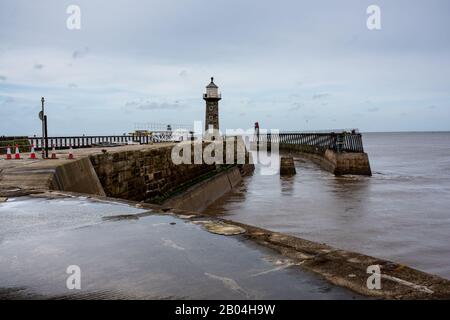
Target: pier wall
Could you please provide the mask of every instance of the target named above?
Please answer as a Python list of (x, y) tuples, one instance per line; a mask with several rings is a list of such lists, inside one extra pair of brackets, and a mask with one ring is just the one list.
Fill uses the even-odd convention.
[(336, 175), (344, 175), (348, 174), (359, 175), (364, 175), (371, 176), (371, 171), (369, 159), (367, 153), (363, 152), (338, 152), (328, 149), (324, 150), (311, 146), (307, 146), (291, 144), (284, 144), (282, 143), (279, 145), (280, 151), (293, 152), (302, 156), (310, 160), (319, 165), (324, 169)]
[[(188, 142), (187, 151), (191, 146), (191, 164), (175, 164), (172, 160), (172, 153), (175, 143), (167, 143), (163, 145), (138, 145), (103, 148), (95, 148), (75, 149), (75, 160), (68, 159), (67, 150), (58, 152), (55, 159), (29, 159), (29, 155), (24, 154), (22, 160), (5, 160), (0, 162), (0, 189), (45, 190), (52, 190), (65, 191), (118, 198), (135, 201), (143, 201), (158, 204), (163, 204), (168, 200), (176, 196), (178, 200), (170, 205), (175, 208), (180, 207), (200, 210), (226, 193), (245, 175), (253, 171), (253, 164), (249, 164), (250, 155), (246, 152), (246, 164), (218, 164), (194, 163), (194, 155), (192, 142)], [(211, 142), (195, 146), (204, 151)], [(236, 159), (237, 148), (235, 144), (234, 157)], [(224, 159), (227, 154), (228, 150), (224, 149)]]
[[(209, 198), (207, 205), (230, 190), (230, 184), (227, 180), (236, 178), (236, 172), (239, 173), (239, 178), (253, 170), (253, 165), (247, 164), (243, 165), (231, 164), (195, 164), (193, 148), (191, 143), (191, 164), (174, 164), (171, 157), (173, 146), (140, 150), (98, 154), (90, 156), (91, 161), (106, 195), (117, 198), (139, 201), (145, 201), (162, 204), (172, 197), (184, 194), (184, 198), (179, 197), (177, 201), (172, 203), (173, 207), (195, 208), (199, 210), (205, 206), (205, 202)], [(224, 176), (227, 183), (219, 183), (220, 179), (211, 184), (210, 178), (225, 172)], [(195, 204), (188, 204), (188, 199), (199, 202)], [(236, 160), (237, 149), (235, 145), (234, 151)], [(191, 188), (200, 184), (202, 188)], [(201, 184), (204, 181), (209, 181), (209, 184)], [(203, 143), (203, 149), (209, 144)], [(229, 170), (233, 166), (237, 170)]]
[(99, 179), (107, 195), (113, 197), (138, 201), (163, 199), (171, 192), (179, 186), (200, 176), (209, 173), (213, 173), (216, 169), (216, 165), (196, 164), (185, 164), (175, 165), (171, 159), (171, 154), (172, 146), (158, 148), (116, 152), (100, 154), (89, 156)]
[(243, 180), (241, 172), (237, 166), (233, 167), (194, 185), (182, 193), (171, 198), (162, 204), (163, 207), (180, 209), (190, 211), (201, 212), (225, 194), (230, 191)]

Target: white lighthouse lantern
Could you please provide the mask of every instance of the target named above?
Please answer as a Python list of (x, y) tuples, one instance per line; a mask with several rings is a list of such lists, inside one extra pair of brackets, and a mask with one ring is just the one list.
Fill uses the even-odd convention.
[(206, 93), (204, 96), (204, 98), (220, 98), (220, 94), (218, 88), (218, 86), (213, 82), (214, 78), (212, 77), (211, 76), (211, 81), (209, 85), (206, 88)]

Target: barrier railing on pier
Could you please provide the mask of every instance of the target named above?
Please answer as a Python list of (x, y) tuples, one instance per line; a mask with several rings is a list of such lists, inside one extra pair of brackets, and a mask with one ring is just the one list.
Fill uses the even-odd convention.
[[(93, 136), (72, 136), (48, 137), (48, 147), (52, 148), (53, 145), (57, 149), (66, 149), (70, 147), (75, 148), (97, 147), (130, 144), (145, 144), (167, 142), (175, 142), (190, 139), (192, 133), (188, 132), (164, 131), (160, 131), (156, 132), (151, 132), (150, 134), (142, 135), (125, 135)], [(43, 144), (42, 137), (29, 137), (30, 145), (34, 145), (36, 149), (41, 149)]]
[(318, 150), (322, 151), (329, 149), (339, 152), (364, 152), (361, 133), (344, 132), (340, 133), (306, 133), (282, 132), (277, 134), (267, 133), (263, 133), (255, 134), (255, 140), (261, 143), (273, 143), (309, 146), (314, 147)]
[(9, 145), (13, 154), (15, 150), (15, 146), (18, 145), (20, 149), (20, 150), (29, 151), (30, 148), (28, 138), (27, 136), (0, 136), (0, 154), (6, 154), (7, 150), (7, 148)]

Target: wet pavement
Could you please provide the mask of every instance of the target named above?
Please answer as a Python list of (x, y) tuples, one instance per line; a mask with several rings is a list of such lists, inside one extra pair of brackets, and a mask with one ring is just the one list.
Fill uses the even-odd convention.
[[(0, 299), (17, 298), (33, 299), (37, 298), (112, 299), (190, 299), (351, 299), (360, 297), (350, 291), (332, 285), (313, 274), (302, 270), (299, 266), (271, 250), (244, 239), (241, 235), (225, 236), (208, 232), (203, 225), (171, 215), (145, 214), (148, 210), (139, 209), (122, 203), (99, 201), (82, 197), (49, 199), (32, 197), (19, 197), (0, 203)], [(66, 272), (69, 265), (79, 266), (81, 271), (81, 289), (68, 290), (66, 283), (69, 276)]]

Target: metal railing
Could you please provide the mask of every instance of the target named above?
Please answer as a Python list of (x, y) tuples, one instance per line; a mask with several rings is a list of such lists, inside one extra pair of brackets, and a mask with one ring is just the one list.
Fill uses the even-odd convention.
[(313, 147), (318, 151), (325, 151), (327, 148), (339, 152), (364, 152), (361, 133), (346, 132), (338, 133), (306, 133), (282, 132), (277, 134), (265, 133), (255, 134), (255, 140), (261, 143), (279, 143), (282, 148), (283, 144), (288, 145), (308, 146)]
[(17, 145), (18, 145), (21, 151), (22, 150), (29, 151), (28, 138), (27, 136), (0, 136), (0, 154), (6, 154), (7, 150), (7, 147), (10, 146), (11, 150), (11, 152), (14, 152), (16, 144)]
[[(55, 149), (67, 149), (71, 146), (73, 148), (102, 147), (131, 144), (144, 144), (168, 142), (177, 142), (189, 139), (191, 138), (192, 134), (191, 132), (183, 132), (183, 133), (171, 131), (159, 131), (144, 135), (125, 135), (93, 136), (71, 136), (49, 137), (48, 140), (48, 148), (55, 146)], [(34, 145), (36, 149), (42, 149), (42, 137), (29, 137), (30, 145)]]

